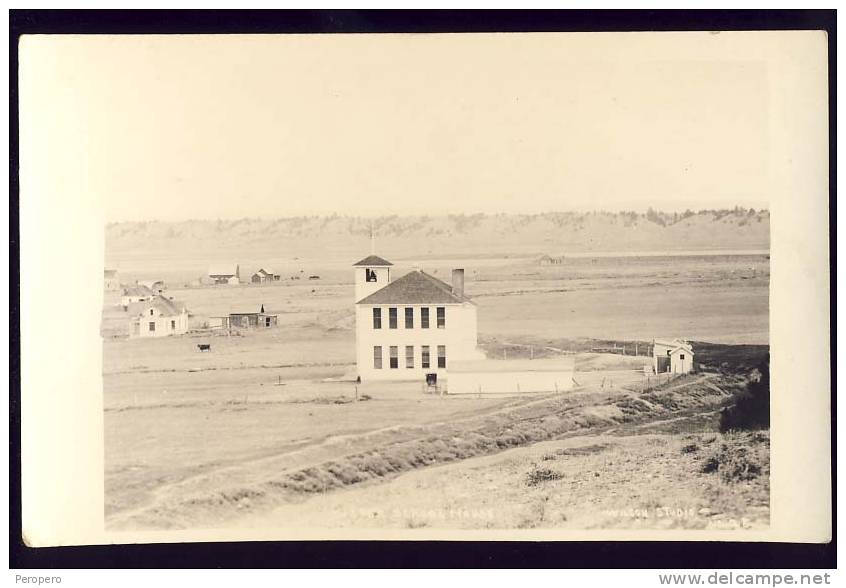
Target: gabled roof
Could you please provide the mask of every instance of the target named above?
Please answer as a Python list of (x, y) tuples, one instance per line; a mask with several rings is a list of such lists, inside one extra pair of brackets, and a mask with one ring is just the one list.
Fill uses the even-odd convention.
[(378, 256), (374, 255), (370, 255), (356, 263), (352, 266), (392, 266), (392, 263)]
[(357, 304), (459, 304), (465, 302), (471, 302), (467, 296), (458, 296), (453, 293), (450, 285), (422, 271), (412, 271), (359, 301)]
[(272, 269), (260, 268), (252, 275), (260, 274), (262, 273), (265, 275), (274, 276), (272, 275), (277, 275)]
[(137, 285), (124, 288), (123, 293), (124, 296), (131, 296), (136, 297), (140, 296), (147, 297), (153, 296), (154, 292), (146, 285)]
[(154, 308), (158, 310), (162, 316), (176, 316), (187, 310), (186, 306), (183, 302), (173, 300), (161, 295), (157, 295), (147, 302), (132, 304), (128, 311), (134, 315), (141, 316), (146, 315), (150, 308)]
[(239, 267), (236, 263), (231, 265), (225, 265), (213, 266), (209, 269), (208, 276), (234, 276), (239, 274)]
[(679, 350), (684, 350), (692, 354), (693, 354), (693, 350), (692, 345), (688, 342), (682, 339), (662, 340), (656, 339), (653, 344), (669, 348), (670, 352), (674, 353)]

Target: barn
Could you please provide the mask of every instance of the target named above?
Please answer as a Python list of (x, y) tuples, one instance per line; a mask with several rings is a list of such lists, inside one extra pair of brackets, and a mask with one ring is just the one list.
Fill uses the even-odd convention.
[(450, 395), (487, 393), (508, 394), (534, 392), (558, 392), (572, 389), (574, 381), (574, 358), (561, 356), (553, 358), (505, 360), (468, 360), (451, 362), (447, 375), (447, 390)]
[(132, 304), (128, 310), (131, 316), (130, 321), (130, 337), (137, 338), (161, 337), (184, 334), (188, 329), (188, 311), (185, 304), (157, 294), (148, 301)]
[(693, 365), (694, 352), (691, 344), (683, 339), (661, 340), (656, 339), (653, 343), (653, 368), (656, 373), (668, 373), (679, 374), (688, 373), (693, 370)]
[(221, 285), (225, 284), (236, 285), (240, 283), (240, 269), (238, 264), (232, 264), (228, 265), (224, 265), (212, 266), (209, 270), (208, 275), (213, 284)]

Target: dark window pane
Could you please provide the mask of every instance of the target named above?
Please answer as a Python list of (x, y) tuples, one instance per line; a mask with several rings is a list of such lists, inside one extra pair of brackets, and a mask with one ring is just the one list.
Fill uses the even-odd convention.
[(389, 308), (389, 329), (397, 329), (397, 308)]
[(421, 328), (428, 329), (429, 327), (429, 308), (424, 306), (421, 310)]
[(414, 320), (413, 321), (414, 311), (413, 307), (405, 307), (405, 329), (412, 329)]
[(382, 346), (374, 346), (374, 369), (382, 369)]
[(390, 369), (394, 369), (398, 368), (398, 346), (390, 346), (390, 359), (389, 357), (390, 365)]
[(430, 368), (430, 350), (429, 346), (422, 346), (421, 349), (422, 353), (421, 354), (421, 368)]
[(406, 367), (410, 369), (414, 367), (414, 346), (406, 346)]
[(437, 307), (436, 311), (437, 313), (437, 328), (445, 328), (445, 307)]
[(381, 329), (381, 308), (373, 308), (373, 329)]
[(446, 351), (444, 345), (438, 345), (438, 368), (446, 368)]

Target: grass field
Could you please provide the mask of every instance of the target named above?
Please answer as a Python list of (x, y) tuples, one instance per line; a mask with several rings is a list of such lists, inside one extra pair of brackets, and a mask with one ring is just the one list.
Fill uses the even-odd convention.
[[(666, 454), (655, 473), (681, 471), (695, 457), (675, 452), (692, 425), (719, 408), (737, 384), (731, 377), (700, 393), (693, 404), (632, 403), (631, 395), (640, 393), (642, 366), (648, 358), (592, 353), (591, 348), (608, 341), (633, 342), (677, 335), (700, 342), (705, 362), (715, 369), (739, 353), (744, 369), (767, 349), (769, 261), (763, 256), (689, 256), (674, 258), (580, 258), (564, 266), (543, 268), (514, 259), (454, 260), (468, 270), (468, 292), (479, 305), (479, 342), (493, 357), (574, 351), (580, 388), (559, 398), (540, 396), (463, 398), (425, 395), (419, 383), (353, 385), (348, 378), (355, 371), (351, 271), (331, 264), (308, 266), (320, 280), (290, 280), (270, 286), (173, 287), (168, 294), (187, 303), (194, 331), (184, 336), (155, 340), (128, 340), (126, 318), (114, 295), (107, 296), (103, 317), (106, 496), (106, 524), (112, 528), (166, 528), (249, 524), (271, 514), (282, 524), (292, 507), (310, 524), (365, 524), (332, 513), (345, 502), (366, 507), (364, 496), (378, 486), (388, 508), (392, 486), (420, 476), (423, 491), (414, 495), (427, 508), (448, 508), (452, 502), (439, 503), (431, 489), (435, 483), (466, 497), (455, 505), (472, 504), (476, 463), (490, 463), (502, 496), (526, 495), (526, 505), (533, 504), (540, 487), (566, 494), (576, 471), (588, 471), (599, 457), (615, 462), (631, 443), (632, 455)], [(555, 506), (569, 518), (532, 518), (530, 508), (496, 520), (500, 525), (631, 526), (635, 522), (600, 514), (615, 507), (612, 492), (624, 495), (635, 481), (621, 473), (614, 481), (585, 478), (580, 487), (601, 502), (577, 516), (571, 503)], [(602, 436), (603, 451), (556, 462), (566, 476), (528, 491), (521, 485), (540, 443), (551, 443), (552, 452), (578, 442), (557, 439), (573, 434)], [(201, 329), (210, 317), (258, 307), (280, 313), (277, 329), (224, 337)], [(746, 503), (756, 526), (766, 519), (752, 508), (763, 500), (760, 484), (749, 489), (754, 501), (728, 486), (724, 496), (741, 496), (736, 506), (698, 506), (734, 519)], [(654, 432), (654, 444), (634, 429), (655, 419), (682, 417), (683, 430)], [(402, 517), (388, 525), (433, 525), (439, 521)], [(696, 434), (713, 434), (713, 424), (699, 425)], [(196, 344), (211, 342), (212, 353), (199, 353)], [(510, 450), (518, 462), (496, 461)], [(514, 424), (528, 420), (539, 425), (524, 430)], [(447, 276), (449, 266), (435, 267), (436, 275)], [(661, 495), (659, 484), (649, 491)]]

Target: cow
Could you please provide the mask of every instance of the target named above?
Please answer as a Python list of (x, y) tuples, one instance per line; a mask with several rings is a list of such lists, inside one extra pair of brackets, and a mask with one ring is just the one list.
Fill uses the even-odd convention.
[(197, 346), (200, 352), (206, 351), (210, 351), (211, 349), (211, 345), (209, 344), (198, 344)]

